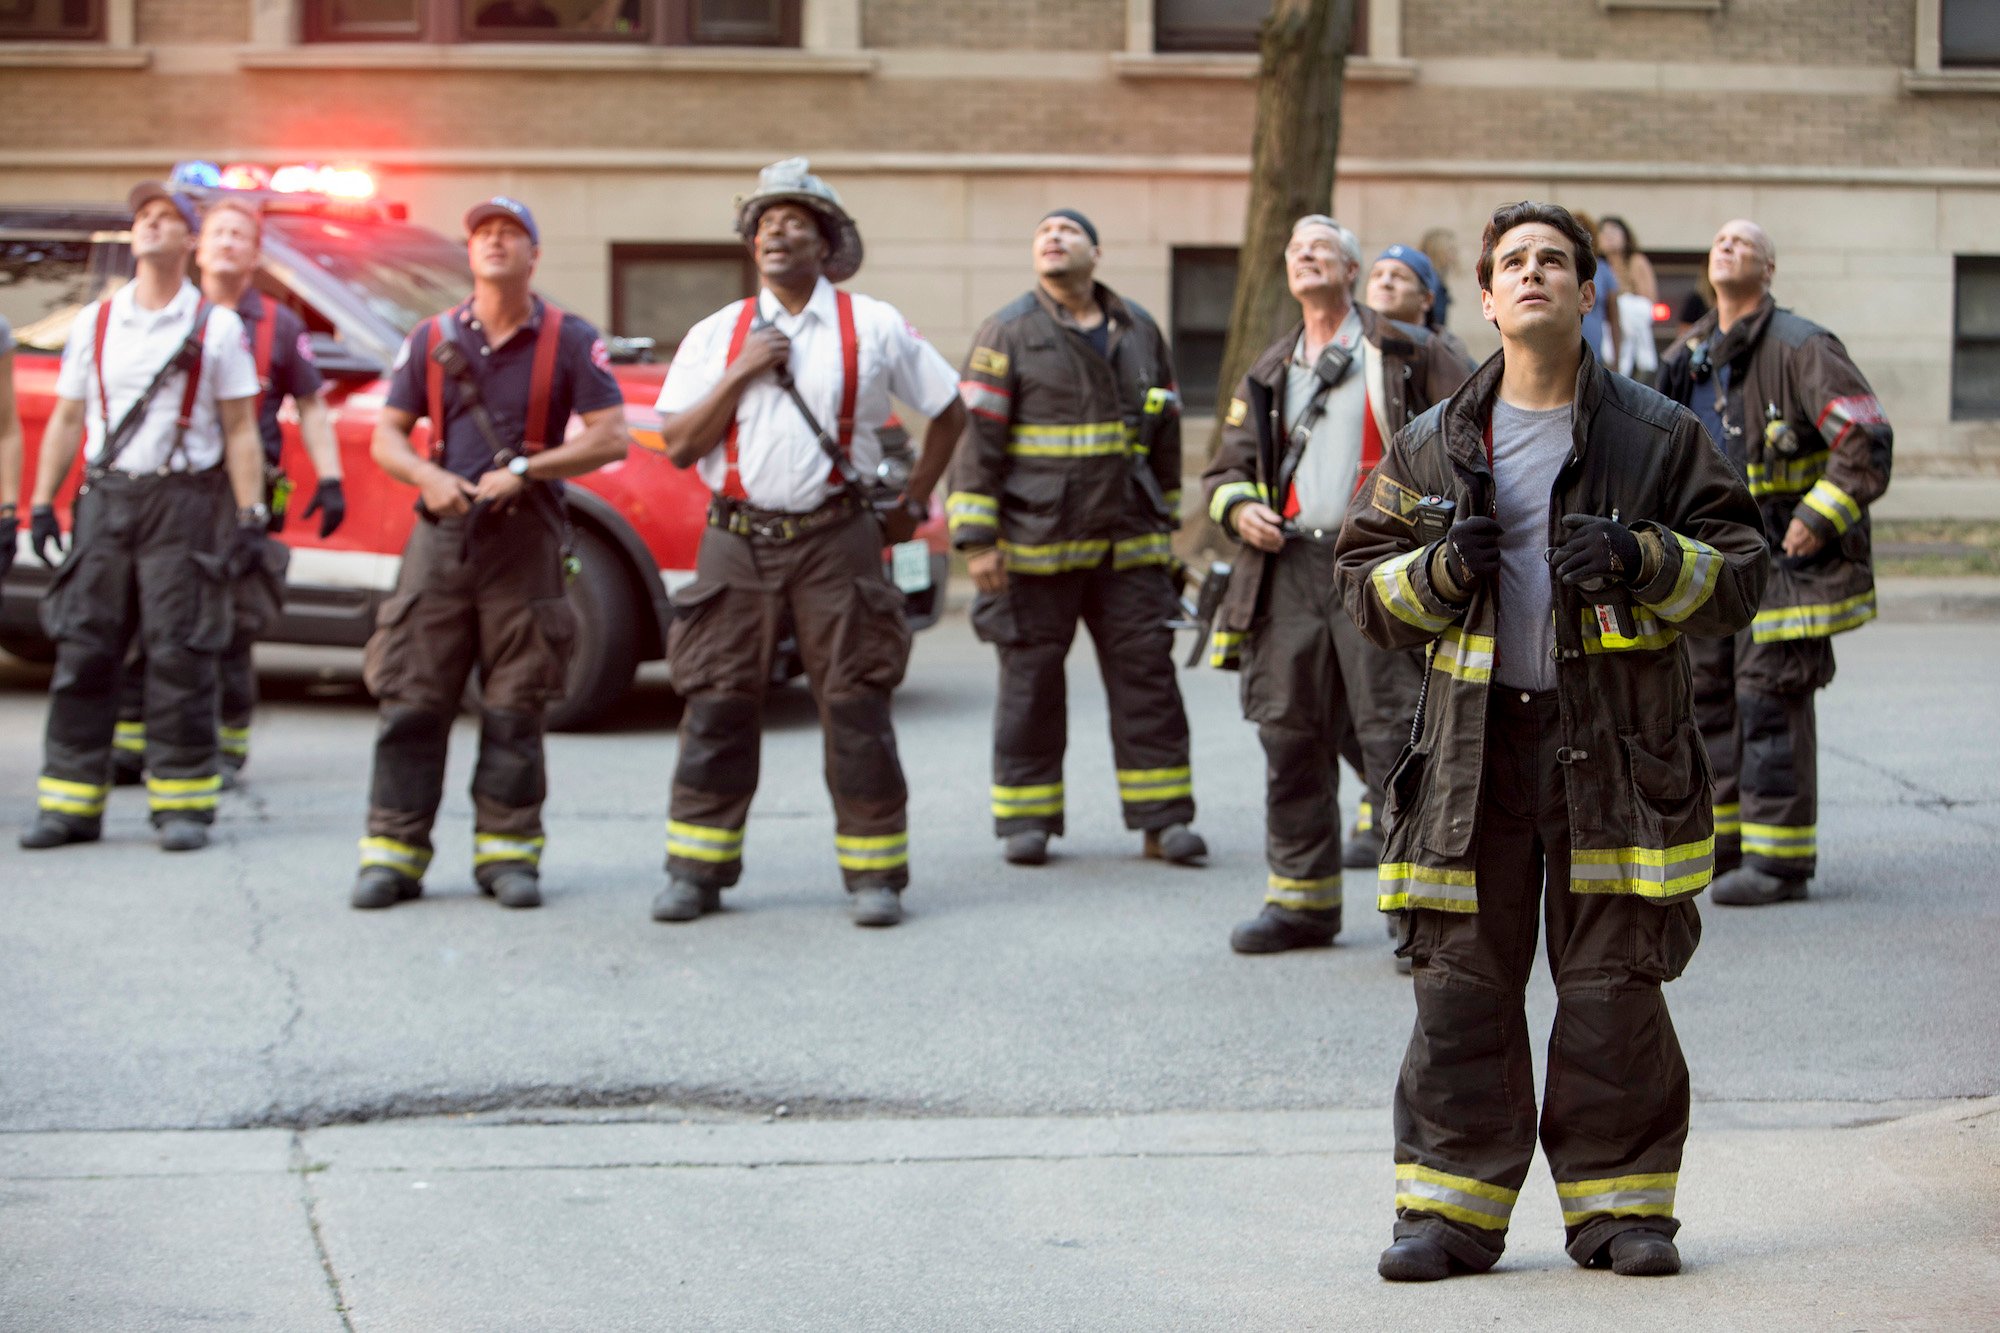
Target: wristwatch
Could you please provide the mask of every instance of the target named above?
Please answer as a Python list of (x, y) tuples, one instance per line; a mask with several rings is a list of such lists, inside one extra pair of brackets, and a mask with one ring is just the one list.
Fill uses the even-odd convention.
[(508, 471), (518, 479), (527, 480), (529, 473), (529, 458), (524, 455), (517, 455), (508, 462), (506, 466)]
[(255, 526), (261, 528), (268, 528), (271, 512), (267, 505), (261, 502), (248, 506), (239, 507), (237, 511), (237, 519), (239, 526)]
[(930, 518), (930, 508), (928, 499), (921, 497), (906, 495), (903, 499), (903, 508), (919, 526)]

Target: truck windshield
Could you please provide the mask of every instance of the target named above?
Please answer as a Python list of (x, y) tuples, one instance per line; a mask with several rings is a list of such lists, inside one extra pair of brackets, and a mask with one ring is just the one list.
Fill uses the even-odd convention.
[(421, 321), (466, 299), (472, 291), (472, 282), (464, 247), (422, 228), (394, 223), (356, 222), (305, 215), (273, 214), (266, 217), (266, 227), (280, 234), (297, 253), (326, 273), (336, 284), (404, 336)]

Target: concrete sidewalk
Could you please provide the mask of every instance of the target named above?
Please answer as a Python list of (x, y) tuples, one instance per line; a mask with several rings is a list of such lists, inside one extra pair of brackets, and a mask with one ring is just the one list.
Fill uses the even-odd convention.
[(10, 1253), (0, 1272), (0, 1323), (19, 1328), (496, 1329), (1374, 1329), (1416, 1322), (1428, 1327), (1990, 1327), (2000, 1274), (2000, 1099), (1935, 1103), (1699, 1105), (1679, 1200), (1687, 1272), (1667, 1282), (1580, 1271), (1563, 1255), (1554, 1190), (1538, 1162), (1520, 1201), (1512, 1248), (1495, 1275), (1423, 1287), (1386, 1285), (1372, 1271), (1391, 1219), (1386, 1110), (1158, 1114), (1130, 1117), (886, 1120), (721, 1119), (508, 1124), (461, 1120), (391, 1122), (303, 1131), (20, 1133), (0, 1136)]

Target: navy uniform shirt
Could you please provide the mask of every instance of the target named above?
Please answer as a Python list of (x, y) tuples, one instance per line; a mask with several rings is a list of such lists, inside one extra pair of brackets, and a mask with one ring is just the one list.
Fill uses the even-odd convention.
[[(499, 347), (490, 347), (468, 301), (450, 312), (451, 330), (480, 384), (481, 395), (503, 448), (519, 449), (524, 439), (535, 347), (547, 306), (536, 297), (530, 320)], [(610, 372), (607, 348), (591, 323), (565, 312), (549, 399), (549, 412), (543, 439), (546, 448), (562, 444), (569, 417), (623, 404), (623, 390)], [(493, 467), (493, 451), (473, 414), (460, 408), (460, 387), (452, 374), (443, 375), (444, 468), (471, 481)], [(424, 326), (418, 325), (397, 355), (386, 405), (422, 418), (429, 415)]]
[(283, 397), (289, 395), (299, 403), (319, 393), (322, 383), (302, 320), (289, 307), (267, 300), (253, 288), (247, 290), (236, 310), (244, 326), (246, 342), (254, 355), (265, 318), (275, 318), (269, 365), (260, 377), (259, 430), (268, 462), (275, 467), (281, 460), (282, 436), (278, 416)]

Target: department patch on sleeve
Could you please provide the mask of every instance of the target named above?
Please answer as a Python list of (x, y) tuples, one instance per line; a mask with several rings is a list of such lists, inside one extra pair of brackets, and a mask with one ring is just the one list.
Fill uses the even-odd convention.
[(970, 371), (996, 378), (1005, 378), (1010, 364), (1010, 359), (1006, 354), (985, 346), (978, 346), (973, 349), (969, 362)]
[(1371, 502), (1373, 508), (1407, 525), (1414, 526), (1412, 515), (1422, 497), (1418, 493), (1377, 472)]
[(399, 348), (392, 365), (392, 370), (400, 370), (410, 359), (412, 352), (412, 345), (415, 335), (411, 334)]
[(1226, 417), (1226, 425), (1233, 427), (1242, 425), (1247, 418), (1248, 406), (1244, 399), (1232, 397)]
[(298, 358), (306, 364), (317, 364), (312, 348), (309, 334), (301, 330), (296, 342), (296, 350)]
[(608, 349), (603, 339), (600, 337), (593, 340), (590, 350), (590, 358), (593, 364), (601, 370), (609, 371), (610, 363)]

